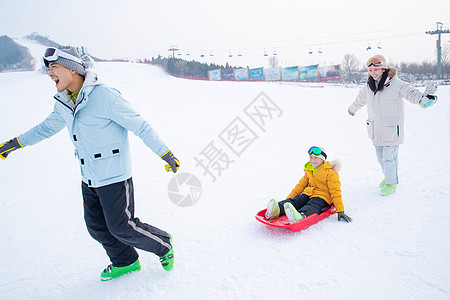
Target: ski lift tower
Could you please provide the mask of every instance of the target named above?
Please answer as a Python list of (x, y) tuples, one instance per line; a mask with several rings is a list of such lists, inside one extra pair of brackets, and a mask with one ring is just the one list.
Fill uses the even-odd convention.
[(442, 29), (443, 25), (443, 23), (439, 22), (437, 22), (437, 29), (433, 31), (426, 31), (426, 35), (427, 34), (433, 35), (438, 34), (438, 39), (436, 44), (437, 50), (437, 55), (438, 53), (437, 60), (437, 75), (438, 79), (441, 79), (442, 78), (441, 71), (441, 59), (442, 61), (441, 54), (441, 34), (446, 33), (450, 33), (450, 30), (446, 29), (444, 30)]
[(167, 50), (172, 52), (172, 57), (175, 58), (175, 51), (179, 51), (181, 49), (178, 49), (176, 45), (170, 45), (170, 48)]

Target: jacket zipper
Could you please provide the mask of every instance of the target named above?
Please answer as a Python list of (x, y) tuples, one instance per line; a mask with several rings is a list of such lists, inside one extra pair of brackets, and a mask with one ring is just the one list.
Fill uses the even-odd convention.
[(75, 115), (75, 113), (78, 106), (82, 101), (83, 103), (84, 98), (78, 102), (73, 109), (68, 105), (59, 99), (55, 96), (54, 97), (55, 99), (66, 107), (70, 109), (72, 112), (73, 118)]
[(66, 107), (70, 110), (72, 111), (72, 115), (74, 113), (74, 109), (73, 111), (72, 108), (68, 105), (62, 101), (60, 100), (55, 96), (54, 97), (55, 101), (56, 100)]
[(80, 103), (81, 104), (84, 100), (84, 98), (80, 100), (75, 106), (73, 110), (73, 116), (75, 116), (75, 114), (76, 110)]

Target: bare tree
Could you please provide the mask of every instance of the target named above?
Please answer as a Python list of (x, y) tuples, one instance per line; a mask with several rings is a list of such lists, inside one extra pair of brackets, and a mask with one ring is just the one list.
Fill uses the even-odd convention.
[(272, 56), (268, 58), (269, 66), (272, 68), (278, 67), (279, 63), (279, 61), (278, 57), (274, 56)]
[(342, 68), (344, 73), (346, 74), (346, 78), (348, 81), (352, 81), (354, 76), (354, 73), (357, 72), (360, 68), (360, 63), (356, 56), (353, 54), (345, 54), (344, 57), (342, 64)]

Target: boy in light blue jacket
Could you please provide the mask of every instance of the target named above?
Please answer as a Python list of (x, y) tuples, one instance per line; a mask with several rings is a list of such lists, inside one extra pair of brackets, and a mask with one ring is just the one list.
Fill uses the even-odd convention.
[(53, 110), (45, 120), (28, 131), (11, 140), (0, 145), (0, 157), (5, 160), (9, 153), (20, 148), (33, 145), (56, 134), (65, 127), (67, 127), (81, 169), (84, 216), (88, 231), (95, 240), (102, 244), (112, 263), (101, 273), (101, 280), (108, 280), (141, 268), (135, 248), (152, 252), (159, 256), (163, 268), (169, 271), (173, 269), (174, 258), (171, 235), (163, 230), (142, 222), (134, 216), (134, 196), (128, 135), (128, 130), (140, 137), (151, 150), (167, 162), (166, 170), (176, 173), (179, 167), (179, 162), (147, 121), (124, 99), (118, 91), (99, 82), (96, 74), (86, 68), (75, 48), (62, 49), (48, 48), (44, 56), (44, 63), (49, 69), (48, 74), (55, 83), (58, 93), (54, 96), (56, 100)]

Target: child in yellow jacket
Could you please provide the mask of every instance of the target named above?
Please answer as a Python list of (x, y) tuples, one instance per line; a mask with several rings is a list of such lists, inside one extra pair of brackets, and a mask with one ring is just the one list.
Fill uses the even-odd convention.
[(338, 220), (344, 219), (347, 223), (353, 220), (344, 213), (344, 206), (342, 201), (339, 176), (338, 174), (339, 166), (337, 160), (331, 163), (326, 160), (327, 156), (323, 147), (312, 146), (308, 151), (310, 160), (305, 164), (304, 175), (285, 200), (278, 202), (274, 199), (270, 200), (267, 207), (265, 218), (271, 220), (283, 215), (287, 216), (291, 224), (315, 213), (319, 214), (334, 205), (338, 215)]

